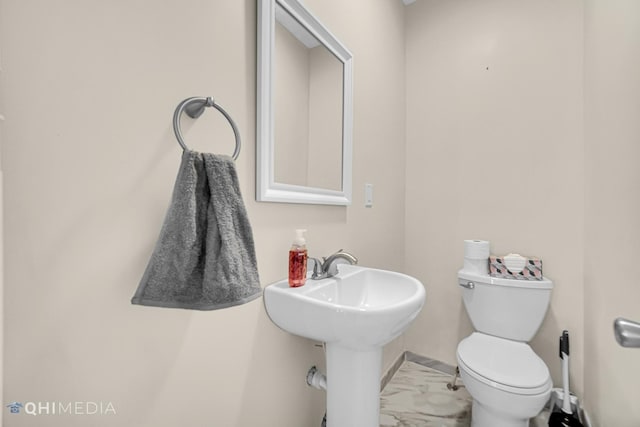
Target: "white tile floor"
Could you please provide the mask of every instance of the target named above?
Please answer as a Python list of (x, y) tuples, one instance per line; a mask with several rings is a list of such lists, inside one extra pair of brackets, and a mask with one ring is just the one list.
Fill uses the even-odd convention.
[[(452, 391), (447, 388), (447, 383), (451, 381), (453, 368), (435, 361), (408, 353), (406, 358), (384, 387), (381, 397), (380, 427), (466, 427), (470, 426), (472, 399), (464, 387), (459, 387), (457, 391)], [(547, 426), (548, 413), (544, 412), (530, 423), (530, 427), (540, 427)]]

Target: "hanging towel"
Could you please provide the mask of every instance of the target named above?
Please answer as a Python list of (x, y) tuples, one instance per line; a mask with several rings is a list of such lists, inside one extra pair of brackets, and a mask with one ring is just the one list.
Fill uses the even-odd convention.
[(262, 292), (259, 280), (252, 232), (240, 191), (234, 161), (229, 157), (184, 150), (171, 202), (151, 258), (131, 303), (141, 305), (202, 310), (214, 310), (245, 303), (259, 297)]

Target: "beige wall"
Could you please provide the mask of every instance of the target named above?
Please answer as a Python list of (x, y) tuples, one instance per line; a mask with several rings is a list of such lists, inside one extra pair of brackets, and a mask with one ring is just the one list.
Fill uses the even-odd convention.
[[(342, 247), (355, 253), (364, 265), (401, 270), (404, 264), (404, 176), (386, 171), (404, 169), (404, 10), (401, 2), (318, 0), (305, 2), (355, 54), (354, 199), (351, 207), (285, 205), (255, 202), (255, 0), (88, 1), (2, 0), (0, 28), (4, 69), (1, 87), (7, 120), (3, 128), (2, 158), (5, 175), (5, 333), (5, 401), (111, 401), (117, 416), (17, 416), (2, 412), (13, 426), (252, 426), (294, 427), (319, 425), (324, 409), (324, 393), (306, 386), (303, 379), (311, 364), (323, 365), (324, 355), (313, 343), (281, 331), (268, 320), (261, 299), (232, 309), (204, 313), (132, 306), (129, 301), (144, 270), (164, 215), (180, 159), (180, 150), (171, 130), (171, 116), (178, 101), (192, 95), (212, 95), (235, 118), (245, 143), (236, 165), (255, 236), (262, 285), (286, 276), (287, 254), (294, 228), (306, 227), (311, 255), (325, 255)], [(231, 130), (222, 117), (209, 110), (196, 122), (182, 124), (188, 145), (197, 150), (230, 153), (233, 146)], [(363, 183), (375, 183), (376, 203), (373, 209), (364, 208)], [(384, 364), (388, 366), (404, 348), (402, 338), (386, 347)]]
[(582, 4), (579, 0), (514, 2), (509, 0), (462, 1), (458, 0), (419, 1), (407, 7), (406, 36), (407, 86), (406, 271), (422, 280), (427, 290), (427, 304), (407, 335), (409, 349), (454, 364), (457, 342), (471, 332), (471, 326), (462, 305), (455, 274), (462, 265), (464, 239), (484, 239), (492, 242), (492, 252), (498, 254), (513, 252), (542, 257), (545, 272), (555, 283), (550, 309), (532, 347), (546, 362), (557, 385), (560, 379), (560, 362), (557, 351), (558, 337), (565, 328), (572, 333), (572, 388), (582, 394), (584, 357), (583, 298), (583, 184), (584, 180), (582, 126)]
[[(1, 149), (0, 150), (0, 402), (4, 402), (3, 386), (4, 382), (3, 374), (4, 358), (4, 353), (3, 349), (4, 345), (4, 260), (3, 249), (4, 251), (4, 237), (3, 222), (2, 218), (4, 213), (3, 201), (4, 203), (3, 193), (4, 183), (3, 185)], [(4, 105), (2, 93), (0, 90), (0, 148), (3, 144), (2, 139), (3, 135), (4, 115)], [(0, 74), (2, 71), (2, 36), (0, 33)], [(2, 417), (0, 417), (0, 427), (3, 427)]]
[(585, 203), (585, 400), (591, 410), (592, 420), (596, 426), (634, 427), (640, 425), (640, 354), (639, 350), (620, 348), (613, 338), (612, 323), (617, 316), (640, 321), (640, 287), (634, 273), (640, 246), (640, 170), (638, 163), (640, 154), (640, 3), (634, 0), (586, 0), (585, 5), (585, 158), (586, 162)]
[(640, 247), (638, 182), (640, 87), (640, 5), (633, 0), (541, 1), (516, 3), (504, 0), (474, 2), (436, 0), (417, 2), (407, 9), (407, 164), (406, 239), (407, 271), (423, 280), (428, 292), (426, 308), (405, 338), (408, 348), (454, 363), (456, 343), (472, 330), (455, 285), (455, 270), (460, 267), (465, 237), (492, 240), (494, 253), (514, 251), (542, 256), (546, 273), (555, 283), (549, 314), (532, 345), (550, 367), (556, 385), (560, 385), (557, 337), (563, 328), (570, 329), (572, 339), (571, 386), (583, 399), (594, 426), (637, 426), (640, 422), (637, 350), (620, 348), (613, 339), (612, 322), (618, 315), (640, 321), (640, 290), (630, 271)]

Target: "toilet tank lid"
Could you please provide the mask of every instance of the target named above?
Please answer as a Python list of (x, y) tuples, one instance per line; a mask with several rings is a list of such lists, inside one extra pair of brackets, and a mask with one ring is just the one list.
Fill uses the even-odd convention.
[(553, 282), (545, 277), (541, 280), (520, 280), (503, 278), (493, 277), (486, 274), (478, 274), (465, 272), (461, 269), (458, 273), (459, 282), (465, 281), (466, 284), (469, 281), (477, 283), (490, 284), (511, 287), (538, 289), (553, 289)]
[(550, 374), (546, 365), (526, 343), (518, 342), (475, 332), (460, 342), (457, 351), (458, 358), (469, 368), (482, 377), (494, 382), (510, 387), (521, 389), (531, 389), (543, 387), (550, 381)]

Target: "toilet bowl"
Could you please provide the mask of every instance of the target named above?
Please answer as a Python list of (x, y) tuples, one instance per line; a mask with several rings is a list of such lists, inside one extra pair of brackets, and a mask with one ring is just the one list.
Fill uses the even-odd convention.
[(548, 401), (552, 387), (552, 381), (547, 367), (526, 343), (508, 340), (475, 332), (460, 342), (457, 352), (458, 364), (462, 380), (474, 400), (472, 410), (472, 427), (528, 427), (529, 419), (537, 415)]
[(461, 378), (473, 400), (471, 419), (471, 427), (528, 427), (530, 419), (540, 412), (550, 397), (552, 382), (547, 366), (528, 344), (538, 330), (546, 314), (553, 285), (548, 279), (532, 281), (497, 278), (482, 274), (472, 274), (460, 270), (457, 283), (462, 287), (464, 306), (476, 331), (459, 343), (456, 354)]

